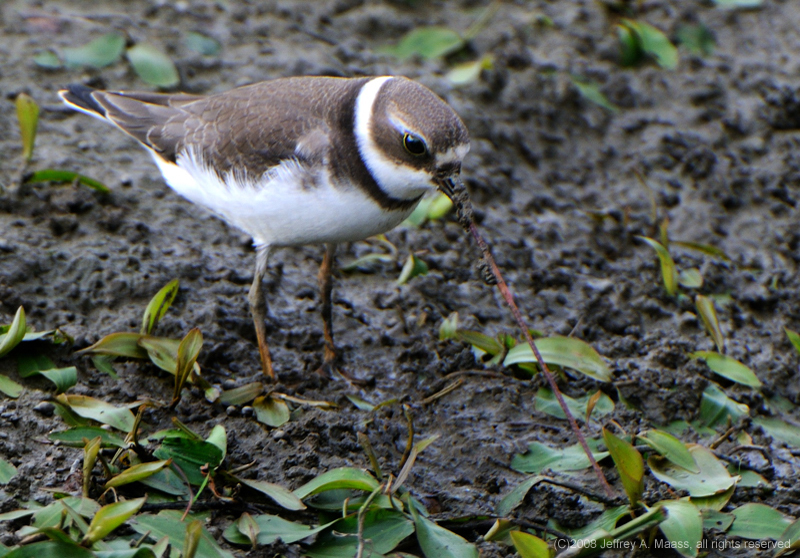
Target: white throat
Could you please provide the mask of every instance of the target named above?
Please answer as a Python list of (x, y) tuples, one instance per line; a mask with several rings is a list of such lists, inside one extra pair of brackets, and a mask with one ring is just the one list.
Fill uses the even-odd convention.
[(355, 134), (360, 154), (365, 164), (378, 185), (385, 193), (394, 198), (408, 200), (416, 198), (435, 187), (429, 174), (420, 170), (396, 163), (385, 156), (383, 152), (375, 142), (370, 132), (373, 115), (374, 104), (383, 85), (394, 77), (384, 76), (372, 79), (363, 86), (356, 100), (355, 113)]

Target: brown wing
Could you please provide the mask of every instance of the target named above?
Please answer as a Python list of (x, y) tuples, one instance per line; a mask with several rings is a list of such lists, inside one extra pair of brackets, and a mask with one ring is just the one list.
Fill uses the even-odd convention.
[(342, 89), (360, 88), (360, 80), (304, 77), (273, 80), (239, 88), (223, 93), (206, 97), (178, 94), (94, 91), (79, 85), (61, 93), (64, 100), (84, 112), (93, 112), (105, 118), (133, 137), (165, 158), (174, 162), (179, 154), (188, 148), (203, 155), (204, 160), (219, 171), (246, 168), (250, 174), (259, 174), (290, 157), (315, 162), (321, 161), (328, 148), (331, 129), (344, 124), (337, 120), (337, 101), (344, 97)]

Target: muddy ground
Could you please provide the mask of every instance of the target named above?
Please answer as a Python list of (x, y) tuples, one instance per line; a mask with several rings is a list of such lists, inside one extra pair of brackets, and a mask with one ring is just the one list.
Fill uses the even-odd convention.
[[(655, 234), (651, 197), (635, 174), (643, 176), (672, 238), (709, 244), (726, 251), (731, 262), (674, 249), (679, 268), (698, 267), (706, 281), (700, 293), (731, 296), (719, 311), (728, 354), (751, 366), (765, 385), (761, 392), (798, 402), (798, 358), (782, 328), (800, 329), (800, 234), (797, 229), (800, 180), (799, 10), (793, 2), (767, 0), (758, 11), (727, 11), (702, 1), (632, 3), (632, 15), (673, 35), (681, 24), (703, 22), (717, 39), (714, 54), (703, 59), (682, 49), (679, 67), (671, 72), (650, 64), (621, 69), (614, 23), (620, 15), (597, 1), (504, 3), (464, 51), (446, 60), (400, 62), (378, 51), (418, 25), (441, 24), (463, 32), (475, 21), (486, 2), (337, 1), (333, 2), (143, 1), (97, 3), (11, 0), (0, 6), (0, 181), (8, 185), (16, 178), (20, 151), (13, 98), (26, 91), (44, 108), (32, 169), (66, 168), (103, 181), (113, 190), (108, 197), (71, 185), (37, 185), (0, 200), (0, 323), (8, 323), (20, 304), (37, 330), (62, 327), (81, 349), (110, 332), (138, 330), (143, 309), (156, 290), (179, 277), (181, 291), (158, 332), (175, 338), (198, 326), (206, 339), (200, 362), (210, 381), (230, 387), (262, 378), (246, 297), (255, 257), (248, 238), (170, 192), (146, 153), (120, 132), (59, 106), (56, 91), (71, 81), (115, 89), (148, 89), (124, 61), (100, 70), (45, 70), (32, 63), (36, 52), (85, 43), (92, 36), (115, 29), (164, 48), (177, 61), (185, 92), (208, 93), (279, 76), (402, 74), (426, 84), (450, 102), (464, 119), (474, 139), (463, 171), (483, 228), (531, 326), (548, 334), (570, 334), (591, 343), (613, 368), (613, 382), (604, 385), (575, 374), (560, 379), (563, 391), (576, 397), (601, 388), (616, 401), (619, 389), (640, 411), (618, 407), (611, 417), (630, 431), (695, 417), (711, 372), (686, 355), (714, 347), (689, 298), (666, 295), (654, 252), (633, 237)], [(344, 465), (368, 467), (355, 432), (367, 432), (386, 470), (397, 468), (408, 432), (398, 405), (389, 406), (371, 422), (344, 397), (352, 393), (374, 403), (394, 397), (411, 407), (418, 436), (442, 436), (421, 455), (407, 485), (440, 519), (491, 514), (501, 496), (525, 477), (509, 468), (511, 458), (536, 440), (556, 446), (575, 443), (564, 422), (533, 410), (533, 396), (542, 383), (496, 367), (488, 377), (465, 344), (437, 341), (442, 318), (457, 310), (463, 325), (491, 334), (516, 330), (497, 292), (477, 280), (476, 250), (452, 218), (420, 228), (398, 228), (386, 236), (400, 251), (396, 263), (379, 265), (373, 274), (336, 273), (334, 330), (348, 374), (373, 382), (362, 389), (340, 379), (318, 380), (322, 343), (316, 276), (321, 247), (282, 250), (267, 277), (271, 312), (269, 335), (282, 392), (340, 403), (341, 411), (303, 410), (281, 429), (270, 429), (188, 393), (178, 408), (177, 417), (204, 434), (217, 423), (227, 428), (231, 464), (257, 463), (249, 475), (293, 488), (326, 470)], [(63, 485), (81, 451), (48, 444), (46, 435), (64, 424), (33, 409), (54, 393), (47, 381), (24, 380), (27, 389), (18, 400), (0, 399), (0, 451), (21, 473), (0, 491), (0, 512), (15, 509), (22, 500), (48, 501), (50, 490)], [(142, 363), (119, 364), (115, 381), (66, 348), (36, 345), (62, 366), (77, 365), (80, 383), (70, 391), (122, 404), (146, 397), (169, 401), (172, 378)], [(766, 503), (795, 518), (800, 514), (796, 484), (800, 460), (752, 424), (745, 429), (773, 458), (773, 491), (737, 490), (734, 500)], [(516, 517), (579, 526), (602, 509), (566, 490), (545, 486), (533, 491)], [(475, 83), (455, 88), (443, 76), (452, 64), (489, 54), (495, 62)], [(615, 114), (582, 98), (569, 75), (592, 79), (619, 110)], [(204, 57), (185, 48), (181, 36), (198, 30), (222, 42), (220, 54)], [(394, 283), (409, 252), (421, 253), (431, 272), (400, 287)], [(725, 384), (728, 392), (759, 414), (769, 414), (757, 391)], [(462, 386), (429, 405), (420, 402), (446, 385), (446, 375), (464, 371)], [(145, 416), (151, 430), (169, 427), (171, 413), (156, 409)], [(374, 249), (364, 242), (340, 248), (340, 264)], [(18, 525), (0, 524), (0, 542), (13, 545)], [(17, 379), (14, 353), (0, 361), (0, 372)], [(597, 481), (589, 472), (572, 477), (599, 492)], [(748, 452), (744, 461), (758, 468), (767, 464), (758, 452)], [(486, 555), (505, 555), (508, 547), (483, 543)], [(212, 528), (219, 532), (234, 516), (219, 513)], [(473, 542), (486, 529), (460, 531)], [(610, 478), (620, 484), (610, 462), (603, 465)], [(665, 487), (648, 476), (648, 492)], [(597, 436), (601, 422), (594, 421), (587, 433)], [(272, 556), (264, 549), (241, 555)]]

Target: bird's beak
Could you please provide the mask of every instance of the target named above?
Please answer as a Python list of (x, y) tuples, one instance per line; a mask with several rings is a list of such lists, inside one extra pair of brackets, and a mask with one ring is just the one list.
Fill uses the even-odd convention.
[(439, 190), (449, 197), (452, 201), (456, 192), (462, 191), (464, 189), (459, 173), (444, 177), (436, 177), (435, 182)]

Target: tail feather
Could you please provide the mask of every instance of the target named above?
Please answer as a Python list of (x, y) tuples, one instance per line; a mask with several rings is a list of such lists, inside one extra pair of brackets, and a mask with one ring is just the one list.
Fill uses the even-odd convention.
[(95, 100), (93, 94), (96, 90), (80, 84), (69, 84), (65, 90), (60, 90), (58, 94), (66, 104), (74, 109), (99, 118), (105, 119), (107, 114), (105, 109)]

